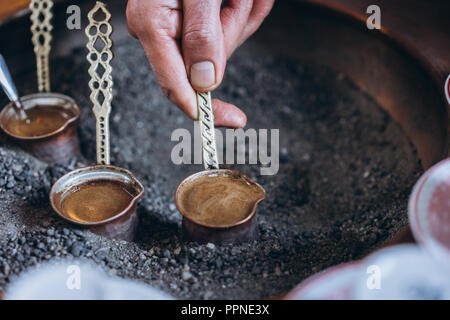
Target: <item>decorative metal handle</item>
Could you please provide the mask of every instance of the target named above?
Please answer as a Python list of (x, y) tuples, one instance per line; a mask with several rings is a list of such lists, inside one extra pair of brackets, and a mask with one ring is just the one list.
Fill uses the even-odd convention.
[[(97, 163), (102, 164), (110, 164), (110, 145), (109, 122), (109, 115), (111, 110), (112, 92), (113, 81), (111, 76), (112, 70), (110, 63), (113, 57), (111, 49), (112, 45), (112, 41), (110, 37), (112, 33), (112, 27), (109, 22), (111, 15), (104, 3), (97, 1), (94, 7), (88, 13), (89, 24), (85, 30), (88, 40), (87, 47), (89, 51), (87, 58), (90, 64), (89, 73), (90, 77), (89, 86), (91, 90), (90, 98), (93, 104), (93, 111), (96, 118), (96, 135), (97, 157)], [(104, 16), (104, 20), (98, 21), (93, 17), (99, 12), (103, 12)], [(96, 46), (101, 48), (97, 50)]]
[(206, 170), (211, 169), (219, 169), (215, 135), (214, 116), (211, 99), (211, 92), (197, 92), (197, 103), (199, 116), (199, 120), (200, 131), (202, 139), (202, 148), (203, 160), (204, 166)]
[(51, 23), (53, 2), (52, 0), (32, 0), (30, 4), (31, 14), (30, 18), (32, 22), (31, 30), (32, 34), (32, 41), (34, 45), (34, 50), (36, 57), (37, 67), (38, 89), (41, 92), (45, 91), (49, 93), (50, 89), (49, 55), (51, 48), (51, 43), (52, 37), (51, 32), (53, 28)]

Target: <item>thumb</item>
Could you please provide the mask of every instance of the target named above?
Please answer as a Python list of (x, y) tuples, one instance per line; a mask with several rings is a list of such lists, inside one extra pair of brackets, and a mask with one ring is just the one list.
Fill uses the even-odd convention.
[(186, 0), (182, 2), (184, 15), (183, 20), (182, 43), (182, 48), (183, 56), (190, 82), (193, 88), (198, 91), (210, 91), (216, 88), (222, 80), (224, 72), (226, 61), (225, 49), (220, 14), (221, 0)]

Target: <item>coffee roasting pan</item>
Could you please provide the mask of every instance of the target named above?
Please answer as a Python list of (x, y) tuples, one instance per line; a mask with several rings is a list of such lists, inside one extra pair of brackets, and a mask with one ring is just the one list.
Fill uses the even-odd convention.
[[(358, 87), (372, 97), (402, 128), (416, 148), (424, 171), (439, 161), (450, 156), (450, 101), (446, 100), (445, 82), (450, 72), (450, 43), (449, 39), (450, 21), (444, 14), (449, 11), (449, 5), (443, 1), (395, 1), (377, 1), (382, 10), (382, 30), (369, 30), (366, 25), (366, 10), (371, 1), (347, 0), (307, 0), (303, 1), (277, 1), (274, 10), (258, 32), (259, 36), (264, 38), (272, 52), (304, 61), (328, 66), (350, 78)], [(18, 74), (34, 67), (34, 59), (29, 30), (29, 21), (26, 12), (27, 1), (17, 1), (18, 5), (0, 9), (0, 42), (8, 45), (2, 47), (2, 53), (9, 62), (11, 70)], [(61, 14), (54, 17), (53, 58), (70, 54), (72, 48), (83, 47), (84, 38), (67, 30), (65, 23), (66, 14)], [(125, 13), (118, 10), (123, 10), (123, 4), (116, 6), (114, 0), (110, 6), (113, 12), (116, 36), (126, 33)], [(408, 226), (385, 243), (388, 245), (412, 240)], [(84, 13), (93, 2), (83, 0), (78, 2)], [(407, 21), (416, 21), (411, 26)]]

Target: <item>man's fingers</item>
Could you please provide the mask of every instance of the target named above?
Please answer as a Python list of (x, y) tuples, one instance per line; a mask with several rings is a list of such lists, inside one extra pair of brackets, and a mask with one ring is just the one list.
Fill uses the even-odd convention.
[(144, 33), (147, 31), (154, 31), (161, 32), (173, 38), (178, 39), (181, 34), (181, 0), (128, 0), (126, 9), (127, 25), (128, 30), (131, 36), (138, 38), (140, 34)]
[(247, 25), (243, 33), (242, 32), (242, 37), (241, 42), (245, 41), (249, 37), (256, 31), (270, 12), (274, 4), (274, 0), (253, 0), (253, 6), (248, 19)]
[(269, 13), (274, 4), (274, 0), (229, 0), (222, 9), (221, 16), (224, 38), (225, 48), (228, 58), (231, 56), (235, 49), (251, 36), (259, 27), (265, 18)]
[[(225, 46), (233, 47), (232, 42), (236, 43), (242, 29), (248, 19), (251, 7), (250, 0), (240, 2), (231, 0), (232, 8), (241, 8), (221, 15), (221, 0), (186, 0), (182, 2), (183, 6), (182, 11), (180, 5), (181, 1), (173, 0), (173, 3), (164, 2), (164, 6), (158, 5), (157, 1), (137, 0), (129, 0), (127, 12), (130, 33), (141, 41), (152, 68), (165, 95), (191, 118), (195, 120), (198, 116), (195, 91), (210, 91), (216, 88), (222, 80), (227, 57)], [(213, 105), (216, 126), (240, 128), (246, 125), (246, 116), (240, 109), (233, 105), (214, 98)], [(221, 18), (228, 19), (225, 27), (228, 31), (228, 44), (224, 44), (224, 39)], [(233, 26), (237, 21), (239, 25)]]
[(212, 104), (213, 102), (213, 107), (215, 119), (215, 125), (219, 127), (223, 127), (240, 128), (245, 127), (247, 119), (245, 113), (235, 106), (217, 99), (213, 99)]
[(196, 103), (196, 96), (188, 80), (184, 64), (179, 47), (175, 40), (169, 38), (165, 39), (161, 38), (148, 41), (142, 41), (147, 55), (153, 70), (162, 89), (166, 96), (192, 119), (198, 119), (198, 113)]
[(227, 58), (229, 58), (236, 48), (244, 41), (243, 34), (245, 30), (248, 20), (250, 14), (252, 10), (253, 0), (229, 0), (226, 4), (221, 11), (221, 21), (223, 30), (225, 47)]
[(222, 80), (226, 62), (226, 58), (220, 17), (221, 0), (185, 0), (183, 3), (183, 15), (182, 48), (184, 60), (191, 84), (194, 89), (200, 91), (210, 91), (216, 88)]
[[(142, 0), (134, 0), (129, 2), (130, 9), (126, 11), (136, 22), (131, 28), (136, 34), (143, 46), (151, 66), (164, 93), (168, 98), (188, 115), (191, 119), (197, 119), (198, 115), (196, 104), (196, 98), (195, 93), (189, 82), (180, 49), (176, 39), (178, 33), (180, 33), (182, 20), (181, 11), (176, 7), (153, 7), (151, 2), (147, 2), (143, 3)], [(130, 7), (130, 3), (137, 5)]]

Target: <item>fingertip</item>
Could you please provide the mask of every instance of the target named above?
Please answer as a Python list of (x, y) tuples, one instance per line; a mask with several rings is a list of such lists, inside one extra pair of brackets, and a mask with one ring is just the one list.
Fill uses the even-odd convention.
[(176, 90), (172, 90), (165, 87), (161, 87), (162, 92), (168, 99), (171, 102), (184, 112), (187, 116), (193, 120), (198, 120), (198, 110), (196, 102), (196, 97), (194, 91), (184, 88), (184, 91), (181, 87)]
[(213, 107), (215, 119), (215, 125), (219, 127), (241, 128), (245, 127), (247, 120), (245, 113), (237, 107), (231, 104), (222, 101), (217, 99), (213, 99)]
[(194, 121), (198, 119), (198, 110), (197, 106), (196, 97), (194, 93), (190, 94), (186, 92), (181, 96), (176, 96), (172, 94), (170, 90), (167, 96), (171, 102), (172, 101), (175, 104), (190, 118)]

